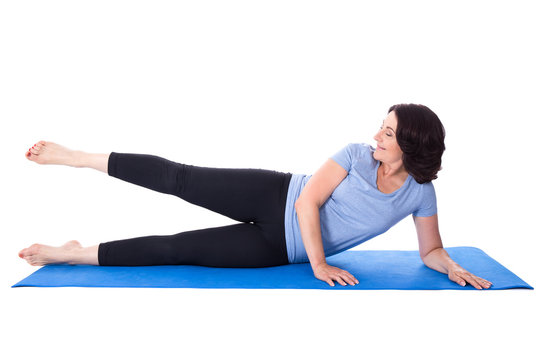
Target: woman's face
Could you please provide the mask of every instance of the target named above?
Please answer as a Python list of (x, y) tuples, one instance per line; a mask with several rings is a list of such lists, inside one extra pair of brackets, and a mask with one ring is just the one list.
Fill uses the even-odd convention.
[(397, 128), (398, 119), (394, 111), (391, 111), (383, 122), (383, 123), (379, 130), (374, 137), (377, 142), (377, 148), (373, 155), (376, 160), (387, 163), (395, 163), (401, 161), (403, 154), (398, 144), (395, 132)]

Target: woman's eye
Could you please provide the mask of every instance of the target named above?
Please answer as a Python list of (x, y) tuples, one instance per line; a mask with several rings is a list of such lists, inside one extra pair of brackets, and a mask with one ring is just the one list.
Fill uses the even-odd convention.
[[(386, 133), (387, 136), (391, 137), (393, 135), (391, 134)], [(383, 129), (383, 126), (381, 126), (380, 129)]]

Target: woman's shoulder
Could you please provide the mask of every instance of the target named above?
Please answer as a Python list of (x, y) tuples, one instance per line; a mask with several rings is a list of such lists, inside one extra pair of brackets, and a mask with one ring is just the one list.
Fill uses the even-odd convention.
[(349, 172), (354, 166), (359, 166), (363, 167), (367, 166), (372, 165), (374, 161), (373, 154), (374, 149), (369, 144), (363, 143), (349, 143), (331, 157), (335, 161), (339, 164), (346, 170)]
[(370, 166), (374, 165), (377, 161), (374, 159), (373, 154), (374, 153), (376, 149), (374, 147), (367, 143), (356, 143), (355, 145), (358, 158), (359, 161), (363, 162), (367, 165), (371, 165)]
[(424, 183), (418, 183), (414, 178), (412, 175), (410, 175), (411, 179), (411, 185), (415, 188), (419, 189), (421, 196), (424, 196), (431, 197), (435, 196), (435, 188), (432, 181), (431, 181)]
[(352, 154), (365, 156), (368, 155), (372, 155), (375, 150), (370, 144), (366, 143), (348, 143), (346, 147)]

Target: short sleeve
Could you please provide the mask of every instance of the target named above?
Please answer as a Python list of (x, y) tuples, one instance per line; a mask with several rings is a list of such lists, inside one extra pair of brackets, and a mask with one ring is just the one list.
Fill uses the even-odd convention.
[(353, 145), (355, 145), (351, 143), (333, 155), (331, 158), (335, 161), (341, 166), (348, 172), (351, 170), (353, 161)]
[(434, 186), (432, 182), (427, 182), (429, 183), (422, 184), (423, 189), (421, 199), (419, 206), (416, 211), (413, 212), (413, 215), (417, 217), (427, 217), (435, 215), (437, 212), (437, 203), (435, 190)]

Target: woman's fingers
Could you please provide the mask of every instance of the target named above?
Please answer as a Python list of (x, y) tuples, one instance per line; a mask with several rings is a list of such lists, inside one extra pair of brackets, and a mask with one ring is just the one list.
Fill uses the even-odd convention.
[(482, 289), (482, 288), (478, 282), (476, 280), (471, 274), (466, 274), (465, 276), (467, 281), (473, 286), (477, 289)]
[(469, 275), (472, 280), (473, 284), (474, 287), (478, 289), (489, 288), (490, 286), (487, 281), (474, 275), (470, 274)]
[(333, 283), (332, 278), (329, 274), (327, 277), (326, 275), (324, 279), (320, 279), (327, 282), (330, 286), (334, 286), (334, 281)]
[(356, 285), (354, 284), (358, 283), (357, 279), (351, 274), (347, 271), (346, 270), (342, 270), (340, 274), (343, 279), (349, 284), (352, 285)]
[(335, 281), (342, 285), (346, 285), (345, 284), (341, 278), (336, 274), (330, 274), (329, 273), (327, 282), (332, 286), (334, 286), (333, 280), (334, 281)]
[(360, 282), (357, 281), (355, 277), (350, 274), (347, 275), (346, 276), (346, 277), (348, 281), (349, 284), (354, 286), (355, 285)]
[(359, 282), (358, 281), (352, 274), (351, 274), (347, 272), (346, 271), (346, 275), (350, 280), (352, 284), (353, 285)]
[(338, 275), (339, 276), (336, 276), (335, 280), (340, 284), (343, 286), (346, 286), (347, 285), (343, 279)]
[(479, 277), (472, 274), (471, 275), (481, 288), (489, 288), (492, 284), (488, 281), (484, 279)]
[(351, 274), (347, 273), (339, 273), (341, 274), (336, 274), (335, 279), (337, 281), (342, 285), (345, 286), (348, 284), (353, 286), (357, 284), (358, 282)]
[(334, 280), (343, 286), (346, 286), (347, 284), (354, 285), (359, 282), (355, 277), (345, 270), (324, 263), (314, 268), (314, 273), (315, 277), (326, 282), (331, 286), (334, 286)]
[(479, 283), (484, 284), (482, 285), (487, 285), (487, 287), (489, 287), (493, 284), (487, 280), (484, 279), (477, 276), (475, 276), (475, 277)]
[(478, 277), (468, 272), (465, 272), (458, 275), (457, 274), (457, 278), (456, 282), (461, 285), (464, 286), (468, 283), (469, 283), (477, 289), (489, 288), (489, 287), (493, 284), (488, 281), (484, 279)]
[(353, 285), (355, 285), (355, 283), (350, 280), (347, 279), (347, 283), (340, 277), (339, 276), (335, 276), (330, 279), (332, 280), (328, 280), (328, 283), (332, 286), (334, 286), (333, 280), (337, 282), (343, 286), (346, 286), (348, 282), (348, 284)]
[(341, 285), (346, 286), (347, 284), (354, 285), (355, 285), (355, 281), (353, 279), (352, 275), (348, 274), (341, 273), (339, 274), (335, 274), (334, 277), (335, 275), (334, 279), (340, 283)]

